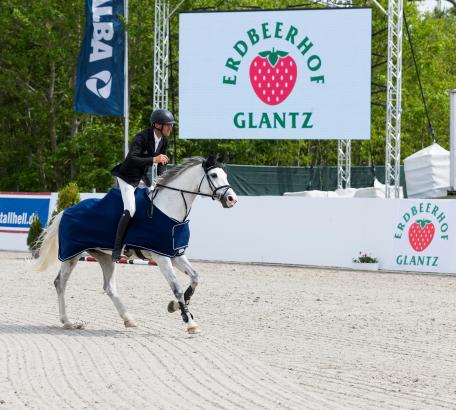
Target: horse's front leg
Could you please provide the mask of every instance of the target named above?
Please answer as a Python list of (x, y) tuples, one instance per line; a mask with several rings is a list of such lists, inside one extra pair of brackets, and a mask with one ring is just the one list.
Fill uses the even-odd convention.
[(183, 320), (187, 326), (187, 331), (192, 334), (201, 332), (199, 328), (188, 308), (186, 301), (185, 303), (184, 293), (182, 289), (177, 280), (177, 278), (170, 258), (158, 255), (153, 257), (165, 277), (172, 291), (178, 302), (181, 314)]
[[(194, 293), (198, 284), (198, 274), (193, 268), (185, 255), (181, 255), (172, 259), (172, 264), (178, 269), (190, 277), (190, 284), (186, 290), (184, 294), (184, 302), (189, 306), (190, 300)], [(171, 301), (168, 305), (168, 312), (172, 313), (179, 309), (179, 305), (177, 301)]]

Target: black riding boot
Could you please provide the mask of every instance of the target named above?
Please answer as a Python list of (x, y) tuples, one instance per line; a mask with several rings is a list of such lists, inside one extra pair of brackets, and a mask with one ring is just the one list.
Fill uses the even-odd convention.
[(121, 255), (123, 240), (131, 218), (129, 210), (125, 210), (119, 221), (117, 229), (115, 241), (114, 248), (112, 252), (112, 259), (115, 263), (120, 259)]

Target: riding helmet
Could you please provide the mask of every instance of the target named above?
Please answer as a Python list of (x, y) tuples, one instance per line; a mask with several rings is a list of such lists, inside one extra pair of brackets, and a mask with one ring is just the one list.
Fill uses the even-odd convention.
[(169, 111), (165, 109), (158, 109), (153, 111), (150, 117), (150, 122), (152, 126), (156, 123), (159, 124), (164, 124), (168, 125), (175, 124), (175, 122), (173, 114)]

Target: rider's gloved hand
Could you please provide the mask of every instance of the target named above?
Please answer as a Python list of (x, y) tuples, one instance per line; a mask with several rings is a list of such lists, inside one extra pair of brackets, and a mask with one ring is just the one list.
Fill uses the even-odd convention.
[(160, 163), (164, 165), (165, 165), (169, 162), (169, 158), (165, 155), (164, 154), (160, 154), (154, 157), (153, 158), (153, 162), (156, 163)]

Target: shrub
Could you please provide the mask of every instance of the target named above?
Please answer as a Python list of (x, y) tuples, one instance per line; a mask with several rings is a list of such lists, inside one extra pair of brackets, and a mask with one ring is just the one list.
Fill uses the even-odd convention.
[(80, 201), (80, 197), (78, 185), (74, 182), (70, 182), (58, 192), (57, 209), (56, 213), (58, 213), (65, 209), (74, 205)]
[(35, 214), (32, 220), (28, 234), (27, 239), (27, 245), (31, 251), (34, 251), (38, 249), (40, 245), (39, 240), (39, 238), (43, 230), (43, 228), (40, 220), (38, 216)]

